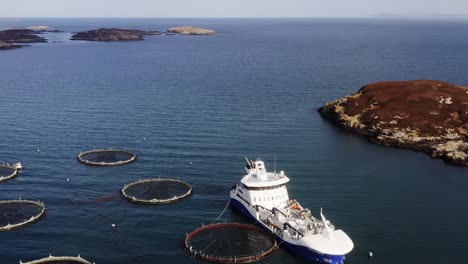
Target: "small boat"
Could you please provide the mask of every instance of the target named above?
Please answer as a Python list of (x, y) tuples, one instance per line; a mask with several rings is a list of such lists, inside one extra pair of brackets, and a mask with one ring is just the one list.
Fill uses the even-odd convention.
[(298, 201), (289, 198), (286, 184), (290, 181), (283, 171), (267, 172), (263, 161), (259, 160), (254, 161), (246, 159), (246, 175), (241, 179), (240, 183), (233, 186), (230, 195), (230, 202), (233, 207), (260, 226), (272, 233), (280, 244), (287, 248), (291, 252), (309, 259), (323, 263), (340, 264), (344, 263), (345, 255), (351, 251), (354, 246), (353, 242), (345, 232), (336, 228), (325, 218), (321, 208), (320, 219), (313, 217), (310, 210), (301, 206)]

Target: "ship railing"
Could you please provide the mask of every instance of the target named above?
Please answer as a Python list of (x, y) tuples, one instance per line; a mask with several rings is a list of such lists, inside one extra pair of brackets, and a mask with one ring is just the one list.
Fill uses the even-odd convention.
[(286, 219), (287, 215), (279, 209), (275, 207), (273, 207), (272, 210), (273, 214), (277, 215), (275, 214), (278, 212), (284, 216)]
[(254, 206), (254, 207), (257, 212), (261, 210), (258, 209), (262, 209), (267, 211), (272, 212), (271, 210), (266, 208), (262, 206), (257, 204), (257, 205)]
[(283, 229), (286, 229), (286, 227), (289, 229), (291, 229), (296, 232), (299, 236), (303, 237), (305, 236), (304, 233), (295, 228), (291, 225), (288, 223), (284, 223)]

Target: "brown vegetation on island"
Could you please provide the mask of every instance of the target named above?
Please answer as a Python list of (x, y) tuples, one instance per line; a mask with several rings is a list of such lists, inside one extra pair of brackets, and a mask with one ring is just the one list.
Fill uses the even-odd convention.
[(439, 81), (419, 80), (416, 81), (380, 82), (364, 86), (355, 94), (333, 101), (318, 109), (322, 116), (331, 120), (337, 125), (347, 130), (354, 132), (367, 138), (373, 142), (387, 146), (400, 147), (425, 152), (436, 158), (441, 158), (450, 163), (463, 166), (468, 166), (468, 88)]

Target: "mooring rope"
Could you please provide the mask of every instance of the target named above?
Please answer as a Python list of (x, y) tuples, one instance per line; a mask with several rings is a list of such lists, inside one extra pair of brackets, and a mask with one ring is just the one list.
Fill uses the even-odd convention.
[(224, 209), (219, 216), (210, 223), (211, 224), (212, 224), (218, 220), (224, 213), (227, 209), (230, 203), (230, 201), (228, 201)]

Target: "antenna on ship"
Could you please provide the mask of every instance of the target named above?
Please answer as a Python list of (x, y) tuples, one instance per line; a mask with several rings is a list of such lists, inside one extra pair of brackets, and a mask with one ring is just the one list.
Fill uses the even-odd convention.
[(276, 153), (274, 153), (274, 173), (276, 176)]
[(252, 169), (253, 167), (253, 165), (251, 161), (246, 157), (245, 158), (246, 162), (247, 160), (247, 165), (250, 167), (247, 169)]
[(323, 209), (321, 206), (320, 210), (320, 214), (322, 222), (324, 226), (324, 231), (326, 232), (322, 232), (330, 239), (333, 239), (332, 232), (328, 223), (327, 224), (327, 220), (323, 214)]

